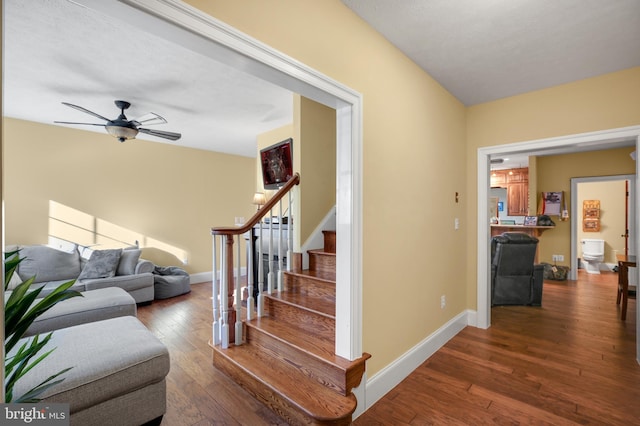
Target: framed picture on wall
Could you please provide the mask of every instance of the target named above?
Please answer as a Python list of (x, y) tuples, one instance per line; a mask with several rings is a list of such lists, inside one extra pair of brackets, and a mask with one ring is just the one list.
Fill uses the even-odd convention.
[(543, 197), (544, 207), (543, 211), (545, 215), (560, 215), (561, 209), (563, 192), (543, 192)]
[(537, 216), (525, 216), (523, 225), (524, 224), (526, 226), (536, 226), (537, 224)]

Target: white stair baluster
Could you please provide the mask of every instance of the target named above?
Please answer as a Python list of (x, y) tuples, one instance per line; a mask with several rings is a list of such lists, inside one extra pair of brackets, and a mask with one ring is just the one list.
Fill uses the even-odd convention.
[(226, 251), (226, 241), (227, 236), (223, 236), (221, 240), (221, 268), (220, 299), (222, 313), (221, 320), (221, 347), (226, 350), (229, 346), (229, 336), (228, 313), (228, 284), (229, 272), (226, 261), (228, 257)]
[(247, 301), (247, 320), (251, 320), (254, 316), (254, 299), (253, 294), (255, 282), (254, 269), (253, 267), (254, 263), (254, 252), (255, 248), (254, 241), (254, 234), (253, 229), (249, 231), (248, 245), (248, 249), (246, 250), (247, 256), (246, 262), (247, 268), (247, 290), (248, 294)]
[(220, 344), (220, 309), (219, 292), (220, 288), (217, 276), (218, 269), (217, 268), (217, 250), (216, 248), (217, 236), (212, 234), (213, 250), (212, 260), (213, 264), (212, 281), (212, 297), (213, 313), (212, 336), (212, 341), (214, 345)]
[(283, 263), (282, 258), (283, 250), (282, 245), (283, 235), (283, 231), (282, 204), (282, 200), (279, 200), (278, 225), (278, 263), (277, 261), (278, 268), (277, 273), (278, 281), (278, 291), (283, 291)]
[(272, 294), (274, 286), (274, 280), (275, 278), (272, 265), (273, 265), (273, 230), (274, 232), (273, 223), (273, 210), (270, 210), (269, 232), (269, 236), (268, 257), (269, 257), (268, 264), (268, 294)]
[[(287, 245), (287, 253), (286, 257), (287, 261), (287, 271), (292, 271), (292, 258), (291, 253), (292, 255), (293, 239), (293, 219), (291, 213), (289, 213), (289, 219), (287, 225), (288, 232), (287, 237), (288, 244)], [(292, 213), (292, 189), (288, 193), (288, 209), (287, 211)]]
[(259, 224), (258, 254), (258, 311), (257, 313), (258, 317), (264, 316), (264, 279), (263, 252), (262, 248), (263, 238), (263, 226), (262, 221)]
[(241, 304), (241, 298), (242, 294), (241, 287), (242, 289), (241, 276), (241, 246), (240, 242), (243, 235), (239, 234), (237, 236), (237, 248), (236, 265), (235, 288), (235, 310), (236, 314), (235, 327), (235, 345), (241, 345), (243, 340), (242, 331)]

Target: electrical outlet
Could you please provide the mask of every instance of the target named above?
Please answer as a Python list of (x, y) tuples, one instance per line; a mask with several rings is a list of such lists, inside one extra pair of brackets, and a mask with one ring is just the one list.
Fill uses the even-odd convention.
[(563, 255), (555, 254), (553, 255), (552, 256), (552, 261), (556, 262), (557, 261), (561, 262), (564, 261), (564, 257)]
[(564, 256), (562, 255), (557, 255), (557, 261), (562, 262), (564, 261)]
[(441, 310), (442, 309), (444, 309), (446, 305), (446, 299), (445, 295), (442, 295), (440, 301)]

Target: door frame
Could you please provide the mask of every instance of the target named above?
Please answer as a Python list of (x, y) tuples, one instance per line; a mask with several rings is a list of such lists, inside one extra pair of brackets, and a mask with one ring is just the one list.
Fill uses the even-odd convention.
[[(561, 153), (606, 149), (618, 146), (621, 141), (634, 141), (636, 151), (640, 150), (640, 126), (629, 127), (592, 132), (559, 137), (478, 148), (477, 155), (477, 239), (476, 243), (477, 259), (476, 271), (477, 297), (477, 311), (473, 321), (477, 327), (487, 329), (491, 324), (490, 274), (489, 261), (490, 246), (489, 199), (490, 177), (490, 156), (499, 156), (513, 154), (532, 153), (532, 155), (543, 151), (548, 154), (552, 152)], [(636, 326), (636, 359), (640, 364), (640, 327)], [(638, 188), (638, 176), (639, 166), (636, 160), (636, 170), (635, 183)], [(640, 309), (636, 309), (636, 324), (640, 324)], [(638, 229), (640, 220), (636, 214), (634, 228)], [(638, 247), (638, 235), (634, 245)], [(636, 268), (636, 275), (640, 268)]]
[(578, 184), (583, 183), (596, 182), (629, 181), (629, 201), (627, 214), (629, 219), (629, 250), (630, 254), (636, 254), (636, 241), (637, 241), (635, 224), (636, 210), (636, 180), (634, 175), (628, 174), (624, 175), (599, 176), (571, 178), (571, 251), (569, 280), (577, 280), (578, 260), (577, 262), (578, 252), (578, 243), (577, 239), (578, 231), (578, 223), (577, 219), (579, 210), (577, 203), (578, 196), (577, 191)]

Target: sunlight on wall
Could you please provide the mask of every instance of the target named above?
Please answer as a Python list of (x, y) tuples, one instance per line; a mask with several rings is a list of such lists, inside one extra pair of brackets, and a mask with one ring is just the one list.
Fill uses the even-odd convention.
[(67, 249), (74, 244), (94, 248), (98, 247), (103, 249), (112, 248), (123, 248), (137, 245), (142, 248), (154, 248), (171, 254), (181, 260), (184, 264), (188, 263), (188, 253), (182, 249), (146, 236), (142, 234), (122, 227), (60, 203), (49, 200), (49, 244), (63, 249)]

